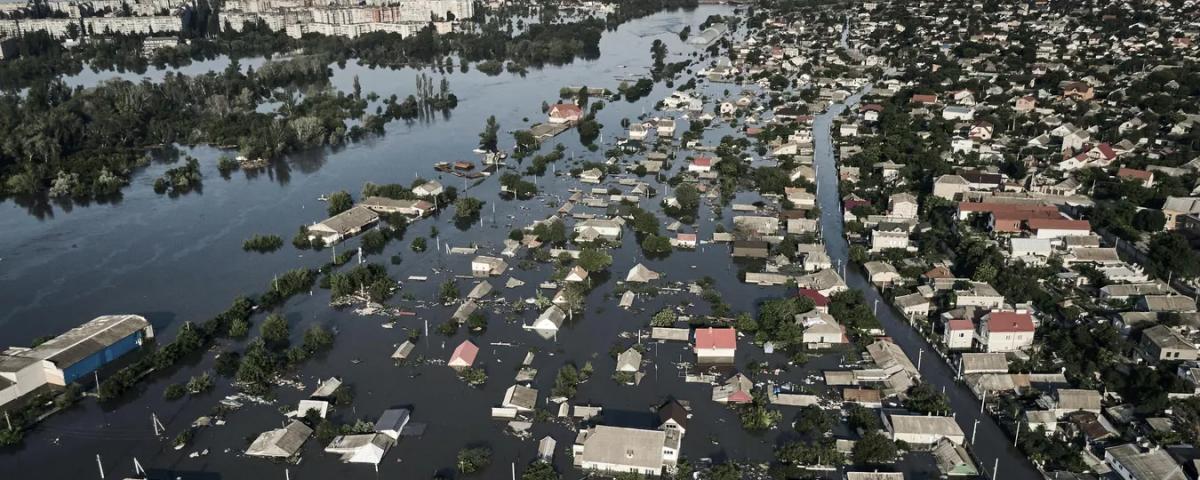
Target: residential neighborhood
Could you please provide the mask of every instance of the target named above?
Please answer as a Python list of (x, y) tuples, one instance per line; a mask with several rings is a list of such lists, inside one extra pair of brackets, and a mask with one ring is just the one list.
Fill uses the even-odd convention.
[[(78, 470), (150, 478), (185, 478), (191, 471), (226, 476), (455, 478), (921, 479), (925, 478), (1200, 479), (1200, 31), (1200, 2), (1194, 1), (750, 2), (660, 5), (634, 16), (631, 2), (416, 2), (412, 5), (345, 5), (342, 16), (323, 18), (324, 7), (275, 2), (232, 4), (229, 16), (293, 37), (401, 34), (415, 50), (473, 29), (477, 12), (512, 15), (507, 34), (532, 36), (566, 18), (611, 25), (604, 38), (642, 31), (611, 69), (529, 89), (508, 85), (515, 99), (462, 97), (521, 114), (469, 119), (483, 132), (454, 132), (456, 157), (426, 158), (427, 152), (391, 151), (402, 159), (356, 166), (352, 176), (307, 180), (331, 186), (244, 243), (239, 253), (292, 269), (256, 276), (266, 293), (240, 294), (216, 316), (147, 304), (136, 313), (103, 315), (37, 339), (17, 336), (0, 355), (0, 473), (70, 448), (87, 453)], [(491, 83), (544, 81), (571, 61), (467, 73), (478, 45), (433, 62), (448, 75), (477, 75)], [(93, 423), (123, 449), (95, 452), (77, 417), (104, 415)], [(428, 123), (461, 121), (447, 114), (393, 127), (407, 143)], [(142, 289), (157, 296), (169, 281), (149, 274)], [(417, 11), (431, 30), (408, 33)], [(280, 109), (302, 102), (279, 88)], [(169, 255), (146, 247), (148, 263)], [(604, 61), (607, 50), (578, 63)]]

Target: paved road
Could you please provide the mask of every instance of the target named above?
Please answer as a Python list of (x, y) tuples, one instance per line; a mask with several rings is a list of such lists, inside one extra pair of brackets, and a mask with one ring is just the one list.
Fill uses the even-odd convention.
[[(956, 414), (956, 419), (970, 441), (976, 420), (979, 422), (972, 450), (989, 478), (1018, 479), (1036, 479), (1042, 477), (1029, 460), (1012, 446), (1012, 442), (989, 416), (980, 413), (980, 403), (966, 387), (954, 382), (955, 371), (936, 354), (931, 346), (908, 323), (899, 311), (895, 310), (863, 276), (855, 267), (845, 268), (847, 275), (845, 279), (849, 287), (863, 292), (868, 306), (878, 301), (877, 316), (886, 332), (915, 363), (924, 350), (921, 372), (923, 380), (945, 391)], [(816, 117), (813, 125), (815, 165), (818, 179), (818, 204), (822, 212), (820, 223), (828, 253), (834, 263), (844, 266), (848, 264), (848, 245), (843, 233), (844, 228), (831, 133), (831, 122), (849, 106), (856, 105), (861, 97), (861, 91), (844, 102), (833, 106), (827, 112)], [(998, 460), (1000, 476), (994, 476), (993, 469)]]

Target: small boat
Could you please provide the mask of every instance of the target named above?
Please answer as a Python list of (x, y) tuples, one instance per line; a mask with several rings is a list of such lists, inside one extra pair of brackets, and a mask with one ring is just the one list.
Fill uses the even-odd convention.
[(322, 194), (317, 197), (317, 199), (320, 201), (327, 201), (328, 199), (327, 195), (323, 194)]
[(488, 153), (487, 152), (487, 150), (481, 148), (477, 148), (473, 150), (473, 153), (480, 154)]

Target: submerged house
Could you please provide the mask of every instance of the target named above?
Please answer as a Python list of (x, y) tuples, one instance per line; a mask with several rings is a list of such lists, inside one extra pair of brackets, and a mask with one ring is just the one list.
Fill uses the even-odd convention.
[(0, 354), (0, 406), (38, 389), (46, 384), (63, 386), (84, 378), (96, 370), (141, 347), (146, 340), (154, 336), (154, 329), (144, 317), (137, 315), (104, 315), (70, 330), (33, 348), (10, 348)]
[(340, 454), (342, 463), (364, 463), (378, 465), (394, 441), (388, 436), (381, 433), (368, 433), (364, 434), (343, 435), (335, 437), (323, 450), (327, 453)]
[(447, 363), (448, 366), (457, 369), (471, 367), (475, 361), (479, 350), (479, 348), (469, 340), (465, 340), (457, 347), (456, 347)]
[(712, 397), (713, 401), (721, 403), (729, 403), (742, 404), (751, 403), (753, 400), (752, 392), (753, 384), (749, 378), (742, 374), (738, 373), (729, 378), (724, 384), (713, 388)]
[(631, 347), (618, 355), (616, 369), (617, 372), (637, 372), (640, 368), (642, 360), (642, 353), (636, 349)]
[(715, 328), (709, 327), (695, 330), (695, 339), (694, 350), (699, 361), (733, 361), (736, 351), (736, 330), (732, 328)]
[(394, 440), (398, 440), (404, 429), (408, 424), (411, 418), (411, 412), (406, 409), (389, 409), (384, 411), (374, 425), (375, 431), (389, 437)]
[(660, 274), (651, 270), (643, 265), (639, 263), (632, 268), (627, 275), (626, 282), (646, 283), (660, 278)]
[(529, 412), (535, 410), (538, 396), (538, 390), (528, 387), (520, 385), (511, 385), (505, 392), (501, 407), (513, 409), (519, 412)]
[(434, 209), (434, 205), (428, 201), (411, 199), (396, 199), (384, 197), (373, 196), (362, 199), (358, 204), (380, 214), (398, 213), (406, 216), (421, 217), (432, 213)]
[(245, 452), (249, 456), (272, 458), (288, 458), (296, 455), (313, 432), (311, 428), (299, 421), (294, 420), (285, 427), (267, 431), (259, 435)]
[(473, 275), (478, 276), (491, 276), (502, 275), (508, 267), (507, 262), (500, 258), (485, 256), (477, 256), (472, 260), (471, 267)]
[(319, 240), (326, 245), (333, 245), (347, 238), (358, 234), (379, 222), (379, 214), (364, 206), (358, 205), (318, 223), (313, 224), (307, 228), (310, 240)]
[(556, 305), (551, 305), (530, 325), (523, 327), (528, 330), (533, 330), (540, 333), (546, 333), (553, 334), (559, 330), (567, 317), (566, 312)]
[(682, 432), (676, 429), (653, 430), (599, 425), (586, 430), (581, 430), (572, 449), (575, 466), (583, 469), (611, 473), (632, 473), (649, 476), (659, 476), (665, 471), (673, 471), (678, 461)]

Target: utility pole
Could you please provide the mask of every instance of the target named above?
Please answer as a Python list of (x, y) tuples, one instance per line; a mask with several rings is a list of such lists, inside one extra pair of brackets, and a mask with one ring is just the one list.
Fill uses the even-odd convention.
[(984, 413), (984, 409), (986, 404), (987, 390), (985, 389), (982, 396), (980, 409), (979, 413), (982, 414)]
[(98, 454), (97, 453), (96, 458), (100, 478), (103, 479), (105, 478), (105, 475), (100, 455)]
[(997, 479), (998, 471), (998, 465), (999, 459), (998, 456), (995, 460), (993, 470), (992, 480), (996, 480)]
[(978, 419), (974, 419), (973, 427), (972, 431), (971, 440), (972, 447), (975, 443), (976, 434), (979, 421)]
[(152, 420), (154, 424), (156, 435), (161, 437), (162, 434), (166, 432), (165, 425), (160, 421), (156, 415), (152, 413)]
[(924, 349), (922, 347), (919, 351), (917, 367), (918, 371), (918, 373), (921, 369), (922, 362)]
[(100, 380), (98, 374), (98, 370), (93, 370), (96, 387), (97, 395), (101, 394), (100, 393), (101, 385)]
[(13, 430), (11, 419), (9, 415), (8, 411), (5, 411), (5, 418), (7, 425), (9, 431)]

